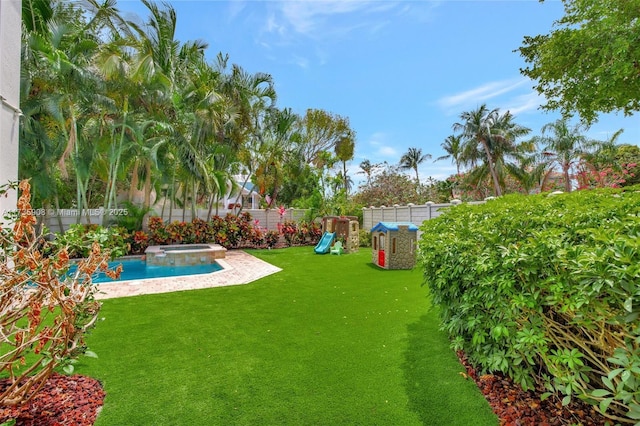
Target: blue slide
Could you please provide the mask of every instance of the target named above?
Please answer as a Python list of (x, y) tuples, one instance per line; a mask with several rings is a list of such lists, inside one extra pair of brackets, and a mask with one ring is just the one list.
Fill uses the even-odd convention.
[(324, 254), (329, 253), (331, 245), (335, 237), (335, 233), (324, 232), (323, 236), (319, 242), (315, 247), (314, 251), (318, 254)]

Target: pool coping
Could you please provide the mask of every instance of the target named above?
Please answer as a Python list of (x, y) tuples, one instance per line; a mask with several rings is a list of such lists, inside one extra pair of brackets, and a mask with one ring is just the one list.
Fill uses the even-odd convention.
[(96, 300), (142, 295), (173, 292), (226, 286), (247, 284), (269, 275), (279, 272), (281, 268), (276, 267), (241, 250), (228, 250), (224, 259), (215, 259), (224, 269), (207, 274), (204, 274), (124, 281), (97, 284), (98, 290), (95, 295)]

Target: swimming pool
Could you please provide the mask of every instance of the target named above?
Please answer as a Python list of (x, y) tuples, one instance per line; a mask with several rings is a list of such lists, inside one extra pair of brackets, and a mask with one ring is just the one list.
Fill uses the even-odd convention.
[[(93, 275), (93, 283), (106, 283), (122, 281), (169, 277), (187, 275), (191, 275), (206, 274), (222, 270), (222, 266), (215, 262), (206, 264), (183, 266), (150, 266), (144, 260), (138, 259), (126, 259), (109, 262), (109, 268), (114, 269), (122, 263), (123, 269), (119, 280), (113, 280), (109, 278), (102, 272)], [(71, 275), (75, 269), (75, 266), (72, 266), (69, 271)]]

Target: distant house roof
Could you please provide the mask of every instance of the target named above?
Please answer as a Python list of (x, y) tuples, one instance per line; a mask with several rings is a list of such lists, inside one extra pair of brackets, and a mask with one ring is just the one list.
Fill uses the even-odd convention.
[(244, 189), (250, 192), (252, 191), (256, 193), (257, 194), (258, 192), (258, 190), (257, 186), (250, 182), (246, 182), (244, 186)]
[(251, 182), (247, 181), (246, 183), (242, 180), (238, 180), (236, 179), (235, 181), (237, 185), (238, 190), (242, 193), (253, 193), (254, 195), (259, 196), (258, 187)]
[(398, 231), (399, 226), (408, 226), (409, 231), (418, 231), (418, 227), (412, 223), (408, 222), (380, 222), (372, 228), (370, 232), (383, 231)]

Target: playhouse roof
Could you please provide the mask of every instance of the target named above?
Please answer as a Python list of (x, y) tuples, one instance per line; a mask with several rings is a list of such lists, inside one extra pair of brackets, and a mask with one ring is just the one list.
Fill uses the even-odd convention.
[(380, 222), (372, 228), (370, 232), (383, 231), (398, 231), (399, 226), (408, 226), (409, 231), (418, 231), (418, 227), (412, 223), (408, 222)]

